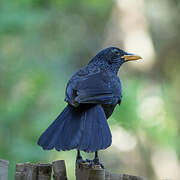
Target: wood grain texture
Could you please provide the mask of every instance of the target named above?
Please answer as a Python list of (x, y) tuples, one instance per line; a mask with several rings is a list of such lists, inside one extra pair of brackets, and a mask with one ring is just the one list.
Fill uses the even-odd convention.
[(16, 180), (25, 180), (25, 163), (17, 163), (16, 166), (15, 179)]
[(117, 174), (111, 173), (107, 171), (105, 173), (105, 180), (148, 180), (146, 178), (138, 176), (134, 176), (125, 174)]
[(86, 163), (76, 164), (76, 180), (147, 180), (147, 179), (143, 177), (135, 176), (124, 174), (116, 174), (109, 172), (104, 169), (100, 168), (102, 167), (98, 165), (89, 166), (89, 164), (87, 161)]
[(105, 180), (105, 172), (101, 167), (100, 165), (96, 165), (90, 166), (88, 162), (84, 163), (76, 164), (76, 180)]
[(8, 171), (9, 161), (0, 159), (0, 180), (8, 180)]
[(102, 169), (89, 169), (88, 176), (88, 180), (105, 180), (105, 171)]
[[(51, 180), (51, 177), (52, 169), (53, 167), (54, 174), (53, 176), (54, 180), (68, 180), (66, 170), (65, 160), (58, 160), (53, 162), (51, 163), (53, 164), (44, 164), (20, 163), (16, 164), (16, 167), (15, 180)], [(88, 161), (84, 163), (76, 164), (76, 171), (75, 169), (76, 180), (151, 180), (144, 177), (125, 174), (118, 174), (112, 173), (106, 170), (107, 169), (102, 169), (100, 165), (90, 165)], [(9, 162), (4, 160), (0, 160), (0, 180), (8, 180), (8, 168)], [(170, 179), (163, 179), (166, 180), (172, 180)]]
[(31, 163), (25, 163), (25, 180), (37, 180), (37, 165), (35, 165)]
[(55, 180), (67, 180), (67, 176), (66, 171), (65, 161), (63, 160), (56, 160), (58, 161), (54, 161), (52, 164), (53, 169), (54, 173), (53, 177), (54, 179)]
[(76, 173), (75, 171), (76, 176), (76, 180), (87, 180), (88, 179), (88, 175), (89, 167), (88, 168), (89, 163), (88, 162), (86, 163), (76, 164)]
[(37, 180), (51, 180), (52, 166), (51, 164), (40, 164), (40, 162), (37, 166), (38, 173)]

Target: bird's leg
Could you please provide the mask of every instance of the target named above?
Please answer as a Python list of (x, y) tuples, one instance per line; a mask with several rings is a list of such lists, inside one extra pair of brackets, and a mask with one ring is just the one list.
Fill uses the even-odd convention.
[(93, 160), (91, 161), (90, 166), (95, 165), (100, 165), (102, 169), (103, 168), (104, 170), (104, 165), (99, 161), (98, 152), (97, 150), (95, 153), (95, 156)]
[(98, 151), (97, 152), (96, 150), (95, 155), (93, 162), (94, 160), (94, 164), (98, 165), (100, 162), (99, 163)]
[(79, 166), (81, 162), (82, 163), (86, 162), (85, 159), (84, 161), (80, 153), (80, 150), (77, 150), (76, 162)]
[(84, 160), (83, 159), (80, 153), (80, 150), (77, 150), (77, 154), (76, 161), (80, 160)]

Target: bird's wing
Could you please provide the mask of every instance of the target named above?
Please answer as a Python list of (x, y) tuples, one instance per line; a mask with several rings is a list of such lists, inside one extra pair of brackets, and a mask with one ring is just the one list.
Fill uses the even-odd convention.
[(66, 101), (70, 103), (71, 105), (76, 106), (77, 106), (82, 103), (86, 103), (105, 104), (116, 104), (120, 101), (121, 87), (117, 88), (119, 82), (114, 80), (106, 73), (102, 72), (97, 72), (99, 73), (95, 73), (84, 76), (81, 77), (81, 76), (71, 79), (68, 84), (66, 91)]

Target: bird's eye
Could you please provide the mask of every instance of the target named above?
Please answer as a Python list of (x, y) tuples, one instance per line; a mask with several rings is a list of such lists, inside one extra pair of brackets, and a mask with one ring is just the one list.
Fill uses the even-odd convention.
[(120, 53), (117, 49), (113, 49), (113, 52), (115, 55), (119, 55)]

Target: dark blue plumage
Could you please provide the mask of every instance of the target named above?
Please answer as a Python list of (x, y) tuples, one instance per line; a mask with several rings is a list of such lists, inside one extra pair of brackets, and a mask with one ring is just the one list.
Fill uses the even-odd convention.
[(117, 75), (119, 69), (122, 64), (127, 61), (140, 59), (140, 57), (135, 55), (129, 54), (120, 49), (113, 47), (111, 47), (103, 50), (99, 53), (91, 60), (87, 66), (81, 69), (74, 74), (67, 84), (65, 100), (68, 104), (62, 112), (57, 118), (39, 138), (38, 143), (44, 149), (50, 150), (54, 148), (59, 151), (64, 150), (76, 149), (81, 150), (88, 152), (93, 152), (97, 151), (101, 149), (105, 149), (111, 145), (111, 133), (108, 125), (107, 120), (113, 112), (116, 105), (121, 103), (122, 93), (120, 80)]
[(67, 105), (65, 109), (49, 127), (42, 135), (37, 143), (45, 149), (49, 150), (54, 148), (59, 151), (62, 150), (69, 150), (74, 148), (88, 152), (92, 152), (96, 151), (100, 149), (106, 149), (111, 143), (111, 135), (110, 130), (108, 126), (105, 114), (102, 106), (97, 104), (98, 105), (89, 105), (82, 108), (75, 108), (69, 105)]

